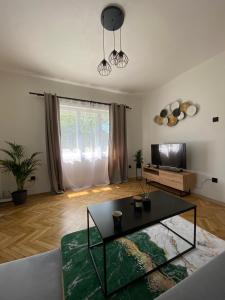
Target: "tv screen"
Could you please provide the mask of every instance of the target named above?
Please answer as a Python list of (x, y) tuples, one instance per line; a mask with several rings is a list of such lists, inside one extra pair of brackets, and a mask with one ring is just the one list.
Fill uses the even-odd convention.
[(152, 144), (151, 147), (151, 153), (152, 163), (153, 165), (169, 167), (173, 167), (182, 169), (186, 169), (186, 144), (182, 143), (178, 143), (180, 144)]

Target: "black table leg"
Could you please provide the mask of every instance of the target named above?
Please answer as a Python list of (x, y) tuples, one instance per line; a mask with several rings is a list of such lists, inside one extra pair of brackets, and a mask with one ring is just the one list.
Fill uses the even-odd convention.
[(106, 245), (104, 241), (103, 242), (103, 253), (104, 269), (104, 293), (106, 297), (107, 295), (107, 267), (106, 252)]
[(88, 250), (90, 246), (90, 239), (89, 226), (89, 211), (87, 208), (87, 227), (88, 241)]
[[(91, 244), (90, 231), (90, 213), (87, 207), (87, 226), (88, 250), (95, 270), (97, 275), (100, 282), (101, 287), (104, 294), (107, 298), (107, 282), (106, 265), (106, 246), (104, 241), (93, 244)], [(104, 277), (102, 280), (100, 273), (99, 273), (97, 265), (96, 265), (94, 257), (92, 253), (92, 249), (99, 246), (103, 246), (103, 255), (104, 273)]]
[(166, 228), (170, 231), (172, 232), (186, 242), (192, 246), (192, 248), (190, 250), (194, 248), (196, 248), (196, 235), (197, 219), (197, 208), (195, 207), (193, 208), (194, 212), (194, 227), (193, 242), (190, 241), (185, 238), (172, 229), (162, 222), (159, 222), (159, 224), (160, 224)]
[(196, 230), (197, 216), (197, 207), (194, 207), (194, 239), (193, 244), (194, 242), (194, 247), (196, 247)]

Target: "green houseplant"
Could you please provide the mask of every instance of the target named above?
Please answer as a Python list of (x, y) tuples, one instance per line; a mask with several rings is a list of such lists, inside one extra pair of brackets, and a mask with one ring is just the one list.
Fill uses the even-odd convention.
[(141, 149), (137, 151), (134, 156), (134, 160), (136, 163), (136, 179), (140, 179), (141, 181), (142, 177), (142, 172), (141, 167), (142, 169), (143, 158), (142, 151)]
[(136, 168), (140, 168), (142, 167), (143, 159), (142, 151), (141, 149), (137, 151), (134, 156), (134, 160), (136, 163)]
[(21, 204), (25, 202), (27, 197), (27, 191), (28, 190), (24, 189), (25, 184), (29, 177), (31, 175), (35, 172), (37, 168), (40, 164), (40, 160), (36, 157), (41, 153), (39, 152), (35, 152), (29, 157), (26, 156), (25, 150), (23, 146), (15, 143), (10, 142), (6, 142), (10, 149), (0, 149), (0, 151), (8, 156), (4, 159), (0, 159), (0, 168), (3, 172), (7, 173), (11, 173), (15, 178), (17, 186), (17, 191), (12, 192), (12, 199), (16, 205)]

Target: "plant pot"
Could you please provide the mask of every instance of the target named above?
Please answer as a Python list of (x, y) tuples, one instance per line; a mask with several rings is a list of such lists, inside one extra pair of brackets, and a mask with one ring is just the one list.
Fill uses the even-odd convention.
[(142, 180), (142, 168), (140, 164), (136, 164), (136, 180)]
[(19, 205), (25, 203), (25, 202), (27, 198), (27, 190), (19, 190), (12, 193), (12, 198), (15, 205)]
[(136, 168), (138, 169), (142, 168), (142, 164), (140, 163), (136, 163)]

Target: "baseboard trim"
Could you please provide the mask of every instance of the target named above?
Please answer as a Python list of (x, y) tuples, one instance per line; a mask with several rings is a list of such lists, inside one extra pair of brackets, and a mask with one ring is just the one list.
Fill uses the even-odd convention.
[(201, 198), (203, 200), (204, 200), (215, 203), (216, 204), (225, 206), (225, 203), (221, 201), (213, 199), (197, 193), (191, 193), (192, 196), (193, 194), (193, 196)]
[(12, 198), (7, 198), (5, 199), (0, 199), (0, 204), (3, 203), (11, 202), (12, 200)]

